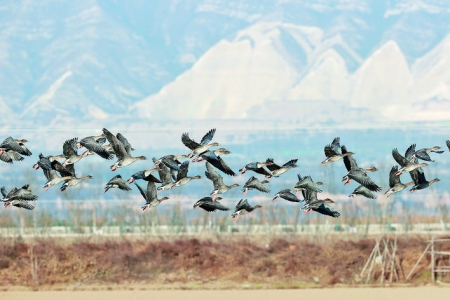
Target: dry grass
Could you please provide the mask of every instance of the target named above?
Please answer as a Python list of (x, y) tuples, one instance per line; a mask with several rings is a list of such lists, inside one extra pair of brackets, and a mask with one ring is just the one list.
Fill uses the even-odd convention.
[[(305, 238), (298, 237), (289, 239), (276, 238), (267, 243), (240, 238), (236, 238), (223, 241), (214, 240), (184, 239), (169, 241), (160, 241), (113, 239), (99, 242), (83, 241), (69, 243), (54, 239), (35, 240), (27, 242), (3, 239), (0, 245), (0, 285), (29, 286), (72, 284), (94, 285), (105, 284), (147, 283), (163, 285), (169, 284), (206, 286), (210, 284), (217, 286), (219, 282), (235, 283), (237, 287), (246, 283), (256, 286), (261, 285), (281, 288), (317, 285), (322, 286), (360, 283), (359, 275), (376, 241), (372, 239), (353, 240), (336, 238), (313, 241)], [(398, 238), (398, 257), (405, 274), (409, 271), (427, 245), (428, 238), (404, 236)], [(429, 272), (426, 268), (431, 261), (428, 255), (420, 265), (412, 279), (414, 283), (429, 282)], [(373, 280), (379, 280), (380, 273), (375, 272)]]

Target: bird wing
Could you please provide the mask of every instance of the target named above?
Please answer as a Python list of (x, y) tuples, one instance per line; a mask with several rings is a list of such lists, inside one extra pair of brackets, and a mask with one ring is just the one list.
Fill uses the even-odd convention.
[(12, 205), (14, 206), (30, 210), (33, 210), (35, 207), (32, 205), (26, 202), (22, 201), (17, 201), (19, 202), (16, 202)]
[(56, 173), (57, 172), (53, 169), (49, 170), (43, 170), (43, 172), (47, 180), (50, 181), (57, 176)]
[(78, 138), (73, 138), (69, 140), (66, 140), (63, 145), (63, 153), (66, 159), (67, 159), (73, 155), (77, 155), (76, 144), (78, 142)]
[(20, 146), (23, 150), (23, 152), (19, 153), (26, 156), (31, 156), (32, 154), (32, 153), (23, 143), (19, 143)]
[(328, 206), (326, 206), (323, 202), (321, 205), (314, 209), (313, 207), (313, 210), (321, 214), (329, 216), (336, 218), (338, 218), (340, 215), (341, 214), (337, 211), (333, 209)]
[(417, 178), (418, 184), (421, 184), (427, 182), (426, 177), (425, 179), (425, 175), (422, 169), (416, 169), (418, 170), (417, 174)]
[(13, 150), (7, 150), (6, 153), (13, 161), (21, 161), (25, 159), (17, 152)]
[(398, 183), (400, 183), (400, 177), (395, 174), (398, 172), (398, 166), (393, 166), (391, 169), (389, 176), (389, 184), (390, 188), (391, 188)]
[(132, 147), (130, 143), (128, 141), (121, 133), (117, 133), (116, 137), (123, 145), (127, 154), (130, 155)]
[(40, 159), (39, 160), (37, 163), (41, 168), (46, 170), (50, 170), (52, 167), (51, 163), (48, 157), (46, 157), (41, 153), (39, 156)]
[(340, 137), (335, 137), (332, 142), (331, 145), (332, 150), (337, 154), (340, 154)]
[(229, 167), (225, 162), (220, 156), (218, 157), (211, 151), (209, 150), (200, 155), (203, 158), (213, 165), (216, 168), (220, 170), (226, 174), (231, 176), (235, 176), (236, 175)]
[(240, 210), (244, 208), (245, 205), (248, 205), (247, 199), (242, 199), (236, 204), (235, 211), (235, 212)]
[(173, 157), (171, 157), (165, 156), (167, 157), (163, 157), (161, 160), (162, 163), (172, 170), (178, 171), (180, 170), (180, 166), (179, 168), (177, 161), (174, 160)]
[(63, 173), (67, 175), (63, 175), (62, 171), (61, 173), (60, 171), (61, 176), (71, 176), (76, 177), (75, 168), (74, 169), (74, 164), (70, 164), (65, 167), (66, 172)]
[(253, 171), (259, 174), (265, 175), (267, 176), (271, 176), (271, 175), (267, 170), (262, 167), (254, 169), (253, 170)]
[(396, 162), (402, 167), (406, 166), (408, 164), (408, 160), (404, 157), (398, 152), (397, 148), (394, 148), (392, 151), (392, 155)]
[(282, 165), (282, 167), (295, 167), (296, 165), (296, 161), (297, 163), (298, 159), (293, 159), (289, 161)]
[(372, 192), (362, 185), (360, 185), (355, 189), (353, 193), (356, 194), (358, 194), (370, 199), (376, 199), (377, 197), (376, 195), (372, 193)]
[(115, 176), (108, 181), (107, 185), (110, 184), (117, 183), (121, 180), (123, 180), (120, 174), (119, 174)]
[(2, 186), (0, 189), (0, 191), (4, 198), (5, 197), (7, 196), (7, 194), (5, 186)]
[(82, 139), (79, 143), (87, 149), (94, 152), (104, 159), (111, 159), (114, 157), (104, 148), (103, 148), (101, 144), (96, 141), (93, 137), (87, 137)]
[(187, 147), (192, 150), (194, 150), (200, 146), (202, 145), (200, 144), (199, 144), (193, 140), (189, 138), (189, 134), (187, 133), (183, 133), (181, 139), (182, 143)]
[(13, 162), (12, 158), (6, 153), (8, 152), (4, 152), (4, 153), (0, 155), (0, 160), (1, 160), (7, 163), (12, 164)]
[[(347, 170), (348, 171), (350, 171), (352, 169), (357, 169), (358, 167), (358, 166), (355, 159), (351, 156), (353, 155), (346, 155), (348, 156), (344, 156), (343, 159), (345, 166)], [(344, 154), (348, 152), (345, 145), (341, 146), (342, 154)]]
[(419, 151), (421, 152), (416, 152), (415, 155), (416, 158), (426, 161), (432, 161), (431, 156), (430, 158), (429, 154), (424, 151)]
[[(67, 165), (67, 168), (64, 168), (60, 162), (56, 160), (55, 160), (51, 162), (52, 169), (51, 170), (59, 172), (62, 177), (69, 176), (75, 176), (74, 168), (72, 164), (71, 165)], [(70, 168), (73, 172), (73, 173), (67, 169)]]
[(172, 183), (171, 175), (169, 169), (163, 164), (159, 164), (159, 169), (158, 171), (161, 182), (162, 180), (163, 185), (170, 183)]
[(216, 128), (212, 129), (205, 134), (202, 139), (200, 143), (202, 145), (206, 145), (213, 139), (216, 129), (214, 129)]
[(220, 186), (224, 185), (222, 176), (216, 172), (212, 164), (207, 161), (205, 164), (206, 166), (205, 176), (212, 181), (213, 181), (214, 188), (215, 190), (220, 188)]
[(209, 201), (211, 202), (206, 202), (200, 205), (200, 207), (207, 211), (211, 212), (216, 210), (217, 209), (223, 211), (228, 211), (229, 209), (221, 204), (217, 201)]
[(266, 161), (266, 162), (271, 163), (266, 166), (270, 171), (274, 171), (281, 168), (280, 167), (280, 166), (274, 163), (273, 159), (272, 158), (268, 158)]
[(279, 192), (281, 197), (286, 200), (292, 202), (300, 202), (300, 199), (299, 199), (287, 189), (288, 190), (283, 190)]
[[(108, 141), (111, 145), (119, 161), (124, 159), (124, 158), (128, 156), (128, 154), (123, 143), (115, 136), (109, 131), (105, 128), (103, 128), (103, 133), (105, 134)], [(104, 149), (97, 143), (105, 152), (106, 150)]]
[(30, 194), (26, 193), (28, 194), (14, 195), (10, 198), (12, 199), (15, 199), (29, 201), (34, 201), (38, 199), (39, 197), (36, 195)]
[(333, 149), (331, 146), (332, 145), (327, 145), (324, 147), (324, 151), (325, 155), (327, 158), (337, 155), (337, 154)]
[(299, 188), (309, 189), (317, 192), (321, 192), (323, 191), (316, 187), (311, 177), (309, 176), (301, 177), (300, 174), (298, 174), (299, 182), (298, 181), (294, 188), (295, 188), (301, 189)]
[(135, 184), (138, 188), (141, 194), (146, 201), (148, 203), (149, 203), (147, 194), (145, 190), (139, 185), (135, 182)]
[(185, 161), (180, 165), (179, 170), (177, 176), (177, 181), (183, 178), (187, 177), (188, 170), (189, 166), (189, 160)]
[(250, 186), (257, 180), (256, 177), (253, 176), (249, 178), (244, 185), (243, 188), (249, 187)]
[(306, 203), (309, 204), (315, 202), (313, 201), (317, 201), (317, 192), (316, 192), (312, 190), (306, 189), (307, 190), (302, 190), (302, 194)]
[(154, 176), (155, 175), (150, 174), (146, 177), (142, 178), (143, 180), (148, 181), (149, 181), (157, 183), (161, 183), (163, 182)]
[(416, 151), (415, 150), (416, 144), (413, 144), (409, 146), (405, 152), (405, 158), (408, 163), (409, 161), (413, 155), (414, 155)]
[(362, 171), (358, 169), (350, 171), (347, 175), (347, 176), (356, 181), (367, 188), (372, 191), (378, 192), (382, 189), (381, 188), (373, 182), (369, 176)]
[(250, 184), (249, 185), (254, 188), (260, 191), (265, 193), (269, 193), (270, 191), (270, 189), (266, 188), (259, 180), (255, 178), (255, 181)]
[(157, 201), (157, 191), (156, 186), (154, 182), (149, 181), (147, 185), (147, 189), (148, 201), (150, 202)]
[(16, 151), (16, 152), (21, 153), (23, 152), (23, 148), (11, 137), (7, 137), (0, 145), (0, 148), (4, 148)]

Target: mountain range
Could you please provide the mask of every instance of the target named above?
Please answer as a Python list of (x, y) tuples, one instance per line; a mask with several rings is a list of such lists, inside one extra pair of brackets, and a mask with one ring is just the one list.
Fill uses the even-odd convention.
[(300, 122), (304, 125), (325, 124), (354, 124), (368, 127), (394, 122), (437, 121), (448, 123), (450, 104), (450, 5), (443, 1), (408, 0), (398, 1), (366, 0), (289, 0), (269, 1), (195, 0), (115, 1), (99, 0), (59, 1), (55, 0), (27, 1), (2, 1), (0, 9), (0, 108), (3, 113), (1, 123), (3, 128), (32, 127), (89, 127), (146, 124), (154, 122), (221, 120), (225, 121)]

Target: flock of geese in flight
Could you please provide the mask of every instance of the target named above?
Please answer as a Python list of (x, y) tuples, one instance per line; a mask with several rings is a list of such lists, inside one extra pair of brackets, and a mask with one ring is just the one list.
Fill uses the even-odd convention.
[[(170, 198), (166, 197), (158, 198), (158, 193), (188, 184), (191, 180), (202, 179), (201, 175), (188, 176), (189, 162), (205, 162), (205, 177), (212, 181), (213, 189), (209, 196), (201, 198), (192, 206), (210, 212), (219, 210), (228, 212), (229, 208), (221, 204), (222, 195), (240, 185), (235, 183), (228, 185), (224, 183), (224, 178), (221, 173), (231, 176), (237, 175), (225, 162), (222, 156), (231, 152), (224, 148), (212, 149), (220, 144), (212, 142), (216, 129), (211, 129), (203, 137), (199, 143), (190, 138), (188, 133), (182, 133), (181, 141), (191, 152), (187, 155), (166, 155), (158, 159), (153, 158), (154, 168), (138, 171), (127, 180), (118, 175), (114, 176), (106, 185), (104, 191), (115, 188), (125, 191), (132, 191), (130, 184), (135, 184), (145, 201), (143, 212)], [(74, 138), (65, 141), (63, 145), (63, 154), (45, 156), (41, 153), (37, 162), (32, 167), (37, 170), (42, 169), (47, 181), (43, 188), (47, 191), (50, 187), (62, 183), (59, 190), (63, 191), (93, 177), (89, 175), (77, 178), (74, 165), (88, 155), (97, 155), (109, 161), (115, 156), (117, 160), (109, 169), (113, 171), (127, 166), (139, 160), (147, 160), (145, 156), (132, 156), (134, 148), (120, 132), (115, 135), (103, 127), (103, 134), (96, 136), (89, 136), (82, 139)], [(404, 157), (395, 147), (392, 151), (393, 158), (399, 166), (393, 166), (389, 175), (389, 189), (385, 192), (386, 198), (411, 186), (410, 192), (424, 189), (441, 180), (437, 178), (427, 181), (423, 170), (428, 164), (420, 161), (435, 162), (431, 158), (430, 153), (443, 153), (438, 146), (416, 150), (416, 144), (407, 147)], [(376, 199), (376, 193), (383, 189), (366, 174), (378, 170), (373, 166), (366, 169), (360, 168), (353, 157), (353, 152), (347, 150), (346, 146), (340, 144), (340, 138), (336, 137), (332, 142), (324, 148), (326, 159), (322, 162), (322, 166), (343, 160), (347, 172), (343, 177), (344, 184), (349, 184), (353, 180), (360, 184), (349, 197), (353, 198), (358, 195), (371, 199)], [(302, 209), (306, 213), (313, 211), (336, 218), (341, 214), (327, 204), (335, 202), (328, 198), (318, 200), (318, 193), (323, 192), (318, 188), (323, 182), (314, 182), (311, 177), (297, 174), (298, 180), (294, 187), (284, 189), (274, 194), (273, 203), (279, 198), (292, 202), (304, 202)], [(267, 179), (280, 176), (296, 166), (297, 159), (292, 159), (280, 166), (269, 158), (264, 161), (250, 162), (239, 170), (240, 175), (250, 171), (268, 178), (261, 181), (255, 176), (251, 176), (241, 189), (245, 197), (250, 189), (269, 194)], [(31, 210), (35, 207), (28, 202), (38, 200), (27, 184), (19, 188), (15, 187), (8, 192), (5, 187), (1, 187), (2, 201), (5, 207), (12, 206)], [(25, 145), (27, 140), (8, 137), (0, 145), (0, 160), (9, 163), (24, 160), (23, 156), (28, 156), (32, 154)], [(236, 205), (232, 218), (237, 220), (240, 215), (245, 215), (262, 206), (259, 205), (251, 206), (244, 197)], [(401, 183), (400, 175), (407, 172), (410, 174), (412, 180), (407, 183)], [(137, 179), (147, 181), (146, 189), (136, 183)], [(445, 142), (450, 151), (450, 140)], [(77, 153), (82, 148), (86, 149), (82, 154)], [(298, 198), (300, 190), (303, 199)]]

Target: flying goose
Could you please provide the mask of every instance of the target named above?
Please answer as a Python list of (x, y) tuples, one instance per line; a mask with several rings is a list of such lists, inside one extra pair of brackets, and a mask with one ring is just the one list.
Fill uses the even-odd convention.
[(339, 212), (326, 205), (326, 203), (334, 203), (334, 201), (328, 198), (322, 200), (318, 200), (317, 197), (317, 192), (309, 190), (305, 190), (307, 191), (302, 191), (305, 198), (304, 199), (306, 203), (302, 210), (304, 210), (306, 214), (312, 211), (315, 211), (321, 214), (329, 216), (336, 218), (340, 216)]
[(324, 149), (325, 155), (327, 158), (321, 163), (323, 167), (324, 166), (329, 163), (335, 162), (338, 160), (350, 155), (354, 154), (353, 152), (341, 153), (340, 148), (340, 137), (335, 137), (331, 144), (325, 146)]
[(123, 180), (120, 174), (118, 174), (108, 181), (108, 182), (105, 187), (104, 192), (105, 193), (111, 188), (119, 188), (120, 190), (129, 191), (132, 189), (127, 185), (127, 181)]
[(236, 183), (231, 185), (225, 185), (223, 181), (223, 177), (215, 171), (215, 169), (212, 164), (207, 161), (205, 164), (206, 166), (205, 176), (213, 182), (213, 190), (210, 195), (212, 196), (212, 201), (215, 201), (216, 197), (218, 194), (222, 194), (226, 192), (235, 187), (239, 186), (240, 185)]
[(207, 144), (213, 139), (216, 129), (211, 129), (211, 130), (207, 132), (199, 143), (196, 142), (190, 138), (188, 133), (183, 133), (181, 139), (182, 143), (187, 147), (192, 150), (190, 154), (189, 153), (188, 158), (192, 158), (192, 157), (197, 155), (197, 156), (203, 153), (213, 146), (219, 146), (219, 144), (215, 142), (210, 144)]
[(146, 201), (145, 205), (141, 207), (143, 210), (143, 212), (145, 212), (150, 208), (155, 207), (161, 203), (161, 202), (169, 199), (168, 197), (164, 197), (159, 199), (157, 198), (157, 194), (156, 187), (154, 182), (149, 181), (147, 185), (147, 189), (145, 190), (139, 185), (136, 182), (135, 184), (138, 188), (141, 194)]
[(263, 186), (266, 184), (270, 182), (266, 180), (260, 181), (256, 177), (252, 176), (253, 177), (250, 177), (244, 185), (242, 191), (244, 196), (246, 196), (247, 192), (250, 190), (251, 190), (255, 189), (265, 193), (269, 193), (270, 191), (271, 190)]
[(265, 161), (268, 163), (267, 167), (270, 171), (270, 174), (275, 177), (278, 177), (292, 168), (296, 168), (297, 167), (296, 162), (299, 160), (297, 159), (293, 159), (287, 162), (281, 166), (276, 165), (273, 161), (274, 160), (270, 158)]
[(235, 208), (235, 212), (231, 215), (233, 219), (238, 220), (239, 216), (247, 214), (258, 208), (259, 208), (263, 207), (259, 205), (251, 206), (249, 205), (247, 199), (241, 199), (237, 204)]
[[(213, 201), (211, 197), (204, 197), (196, 202), (193, 206), (194, 210), (195, 209), (199, 207), (205, 210), (205, 211), (212, 212), (216, 210), (227, 211), (230, 209), (226, 207), (221, 204), (217, 201)], [(221, 197), (217, 197), (216, 200), (220, 200), (222, 199)]]
[(133, 163), (138, 160), (145, 160), (148, 159), (144, 156), (132, 157), (130, 153), (131, 151), (131, 146), (128, 141), (124, 136), (119, 133), (115, 136), (109, 131), (105, 128), (102, 129), (107, 139), (112, 146), (118, 160), (115, 164), (110, 167), (111, 171), (115, 171), (118, 168), (124, 167)]

